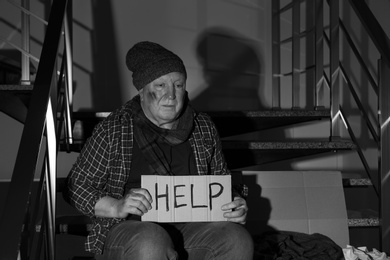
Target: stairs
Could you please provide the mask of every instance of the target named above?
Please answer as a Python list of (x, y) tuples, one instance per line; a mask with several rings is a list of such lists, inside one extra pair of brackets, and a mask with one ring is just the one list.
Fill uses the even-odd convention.
[[(206, 112), (213, 118), (221, 137), (222, 145), (226, 159), (230, 169), (235, 171), (249, 167), (256, 167), (261, 170), (261, 167), (271, 163), (279, 162), (290, 159), (294, 159), (326, 153), (343, 152), (354, 152), (357, 146), (350, 140), (329, 141), (325, 138), (307, 139), (303, 140), (291, 138), (284, 140), (248, 140), (245, 139), (245, 133), (254, 133), (261, 135), (261, 131), (275, 131), (280, 128), (286, 127), (297, 126), (303, 123), (315, 123), (320, 121), (329, 124), (329, 111), (325, 110), (318, 111), (288, 110), (284, 111), (280, 110), (271, 111), (230, 111)], [(73, 112), (73, 144), (66, 144), (63, 139), (60, 143), (60, 150), (68, 152), (80, 152), (86, 140), (92, 133), (94, 126), (108, 116), (109, 112)], [(345, 179), (344, 183), (346, 187), (351, 187), (363, 185), (370, 185), (369, 180), (356, 178), (354, 179)]]
[[(331, 141), (326, 138), (291, 138), (269, 139), (269, 136), (261, 137), (263, 132), (275, 133), (279, 130), (285, 128), (304, 127), (319, 123), (326, 125), (330, 124), (329, 111), (325, 110), (316, 111), (292, 110), (271, 110), (267, 111), (216, 111), (207, 112), (213, 119), (220, 134), (225, 157), (230, 169), (237, 175), (242, 170), (250, 169), (274, 171), (283, 170), (277, 166), (284, 162), (293, 160), (297, 161), (315, 156), (325, 156), (337, 153), (356, 153), (357, 145), (350, 140)], [(80, 152), (86, 140), (92, 133), (94, 126), (108, 116), (109, 112), (73, 112), (73, 144), (67, 145), (62, 139), (59, 150), (69, 152)], [(363, 229), (370, 227), (380, 227), (378, 212), (368, 215), (360, 212), (350, 211), (348, 222), (349, 230)], [(354, 176), (353, 178), (344, 177), (343, 184), (345, 192), (352, 189), (372, 187), (371, 180)], [(64, 224), (65, 226), (70, 225), (65, 230), (71, 230), (72, 223)], [(84, 219), (80, 218), (81, 224)], [(256, 141), (256, 136), (260, 136)]]
[[(277, 109), (263, 111), (207, 111), (215, 122), (222, 138), (222, 144), (229, 167), (235, 171), (251, 168), (259, 170), (272, 168), (276, 170), (283, 162), (297, 161), (316, 156), (325, 156), (336, 153), (347, 153), (356, 154), (360, 149), (355, 139), (338, 139), (339, 135), (335, 134), (334, 120), (338, 111), (339, 99), (337, 91), (332, 91), (332, 96), (324, 98), (324, 94), (317, 90), (316, 97), (307, 99), (316, 99), (315, 107), (320, 109), (307, 110), (299, 109), (299, 96), (295, 96), (301, 91), (294, 80), (292, 109), (278, 109), (281, 105), (276, 105)], [(30, 105), (30, 96), (33, 89), (32, 85), (19, 85), (12, 81), (4, 80), (0, 86), (0, 110), (16, 120), (24, 124)], [(105, 112), (74, 112), (72, 118), (73, 140), (71, 144), (65, 142), (66, 137), (62, 132), (59, 148), (59, 152), (80, 152), (86, 140), (91, 134), (95, 125), (109, 114)], [(388, 222), (386, 218), (379, 220), (378, 213), (369, 211), (363, 212), (351, 211), (348, 224), (351, 232), (369, 227), (388, 227)], [(55, 234), (70, 234), (85, 236), (90, 224), (84, 217), (74, 216), (58, 216)], [(332, 133), (322, 137), (310, 137), (304, 138), (273, 135), (283, 129), (291, 129), (323, 122)], [(328, 79), (325, 73), (333, 75), (340, 73), (338, 56), (334, 59), (333, 55), (329, 67), (324, 69), (324, 64), (317, 63), (308, 67), (319, 69), (315, 79), (333, 90), (333, 81)], [(346, 194), (351, 190), (371, 189), (374, 182), (366, 177), (362, 178), (354, 176), (350, 177), (346, 173), (343, 183)], [(302, 71), (301, 65), (294, 62), (293, 72), (287, 73), (280, 71), (273, 71), (272, 75), (281, 78), (299, 76)], [(19, 73), (15, 67), (4, 64), (0, 64), (2, 71), (8, 71), (9, 76), (2, 74), (3, 79), (13, 78)], [(300, 33), (298, 25), (294, 30), (294, 37), (290, 39), (280, 39), (282, 43), (278, 46), (297, 39), (315, 30)], [(284, 95), (278, 92), (281, 88), (277, 86), (274, 96), (279, 97)], [(330, 105), (326, 103), (328, 98), (332, 100), (330, 110), (322, 108)], [(337, 14), (337, 19), (333, 19), (330, 28), (335, 28), (334, 21), (339, 19), (338, 12), (331, 12)], [(57, 179), (60, 192), (64, 179)], [(290, 7), (281, 7), (277, 12), (282, 12)], [(326, 33), (318, 35), (329, 41), (326, 34)], [(299, 56), (299, 51), (293, 50), (295, 57)], [(346, 199), (354, 200), (353, 196), (347, 196)], [(382, 103), (388, 102), (387, 98), (383, 98)], [(293, 1), (295, 6), (301, 1)], [(25, 153), (26, 158), (32, 155)], [(387, 205), (385, 213), (389, 212)], [(319, 43), (318, 39), (312, 42)], [(384, 233), (387, 240), (389, 236)], [(384, 79), (382, 85), (386, 85)], [(42, 109), (39, 113), (45, 113)], [(384, 242), (379, 240), (379, 244)], [(51, 68), (55, 66), (46, 66)], [(296, 37), (301, 33), (300, 37)]]

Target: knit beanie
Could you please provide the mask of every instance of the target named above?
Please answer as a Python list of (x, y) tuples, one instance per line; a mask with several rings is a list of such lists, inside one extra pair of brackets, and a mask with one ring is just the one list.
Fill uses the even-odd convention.
[(126, 58), (126, 64), (129, 70), (132, 71), (133, 83), (135, 87), (139, 90), (154, 80), (166, 74), (173, 72), (178, 72), (183, 73), (185, 77), (187, 76), (185, 67), (182, 60), (177, 55), (158, 44), (152, 42), (144, 41), (135, 44), (127, 53)]

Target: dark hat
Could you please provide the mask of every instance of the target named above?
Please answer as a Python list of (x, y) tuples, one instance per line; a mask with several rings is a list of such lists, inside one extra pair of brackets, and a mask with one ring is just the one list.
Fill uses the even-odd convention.
[(129, 70), (133, 72), (132, 76), (134, 86), (139, 90), (152, 81), (166, 74), (173, 72), (180, 72), (187, 76), (185, 67), (182, 60), (177, 55), (156, 43), (146, 41), (135, 44), (127, 53), (126, 58), (126, 64)]

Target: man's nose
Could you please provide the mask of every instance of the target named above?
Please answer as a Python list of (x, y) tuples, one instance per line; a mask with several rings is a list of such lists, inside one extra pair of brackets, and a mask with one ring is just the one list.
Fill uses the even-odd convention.
[(175, 89), (174, 85), (169, 85), (171, 86), (168, 86), (167, 95), (169, 100), (170, 99), (175, 99), (176, 97)]

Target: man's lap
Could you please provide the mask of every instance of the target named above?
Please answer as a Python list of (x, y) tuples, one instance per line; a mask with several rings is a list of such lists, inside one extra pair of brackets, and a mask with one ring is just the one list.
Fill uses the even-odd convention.
[[(253, 246), (252, 239), (247, 231), (242, 225), (230, 222), (199, 222), (177, 223), (157, 223), (128, 220), (117, 225), (112, 228), (108, 235), (105, 246), (105, 251), (116, 250), (120, 247), (127, 251), (135, 249), (139, 246), (143, 248), (148, 247), (156, 251), (160, 250), (157, 244), (161, 244), (162, 251), (165, 247), (168, 250), (166, 259), (176, 259), (172, 250), (173, 249), (182, 259), (251, 259), (253, 252)], [(157, 254), (164, 254), (155, 252)]]

